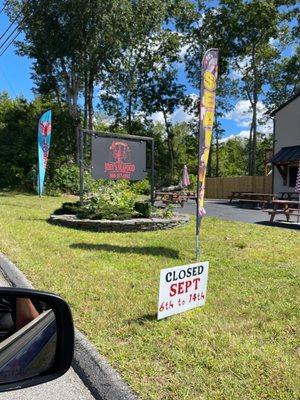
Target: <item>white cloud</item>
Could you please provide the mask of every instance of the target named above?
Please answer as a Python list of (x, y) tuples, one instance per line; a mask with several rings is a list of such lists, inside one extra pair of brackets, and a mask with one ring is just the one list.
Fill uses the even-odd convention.
[(181, 60), (184, 60), (184, 57), (188, 50), (190, 46), (191, 45), (187, 44), (183, 46), (182, 47), (179, 54)]
[[(195, 116), (194, 113), (189, 111), (190, 110), (185, 110), (183, 106), (179, 106), (171, 116), (168, 115), (168, 119), (174, 124), (178, 123), (187, 122), (191, 121)], [(162, 112), (156, 112), (151, 115), (150, 118), (154, 123), (160, 123), (164, 124), (164, 117)], [(189, 96), (190, 98), (193, 102), (198, 101), (198, 95), (192, 92)]]
[(249, 67), (251, 63), (251, 58), (247, 56), (248, 57), (245, 57), (236, 61), (236, 64), (232, 64), (231, 66), (231, 70), (230, 74), (232, 78), (237, 79), (241, 79), (246, 72), (247, 68), (249, 68)]
[(159, 123), (163, 124), (164, 122), (164, 117), (162, 112), (155, 112), (157, 113), (153, 113), (150, 117), (151, 120), (155, 123)]
[[(175, 111), (172, 115), (168, 117), (173, 124), (185, 122), (188, 122), (195, 116), (184, 109), (182, 106), (175, 110)], [(156, 112), (150, 116), (150, 119), (155, 123), (160, 123), (164, 124), (164, 117), (162, 112)]]
[(278, 39), (276, 37), (276, 39), (272, 37), (269, 39), (269, 44), (274, 47), (277, 48), (280, 43)]
[(229, 136), (220, 140), (221, 143), (227, 142), (227, 141), (235, 139), (247, 139), (249, 138), (249, 134), (250, 132), (246, 130), (243, 130), (239, 132), (241, 133), (236, 134), (232, 134)]
[(242, 100), (238, 101), (233, 109), (225, 115), (225, 119), (232, 120), (239, 126), (245, 126), (246, 122), (247, 124), (251, 123), (251, 105), (249, 101), (247, 100)]
[(172, 124), (184, 122), (189, 122), (192, 118), (193, 120), (194, 115), (184, 110), (185, 109), (181, 106), (176, 110), (175, 111), (171, 117)]
[[(250, 128), (251, 125), (252, 115), (251, 105), (249, 100), (239, 100), (236, 104), (233, 110), (232, 110), (225, 115), (225, 119), (231, 120), (235, 122), (238, 127), (243, 128)], [(271, 119), (267, 119), (265, 114), (266, 112), (266, 108), (260, 100), (257, 104), (257, 112), (258, 128), (258, 132), (266, 134), (271, 133), (273, 129), (273, 124)]]

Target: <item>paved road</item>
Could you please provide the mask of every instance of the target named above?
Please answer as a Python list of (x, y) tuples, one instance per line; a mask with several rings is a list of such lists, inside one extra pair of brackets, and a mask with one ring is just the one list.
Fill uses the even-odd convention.
[[(73, 369), (70, 369), (65, 375), (53, 381), (33, 387), (25, 389), (3, 393), (0, 393), (0, 400), (94, 400), (94, 398)], [(0, 274), (0, 286), (9, 286), (1, 273)]]
[[(278, 216), (274, 223), (270, 223), (270, 217), (268, 213), (263, 211), (259, 209), (247, 208), (243, 208), (239, 206), (237, 202), (231, 204), (226, 200), (207, 200), (205, 203), (205, 209), (207, 213), (207, 216), (215, 217), (226, 220), (230, 220), (243, 222), (259, 224), (267, 226), (274, 226), (284, 228), (300, 230), (300, 224), (298, 224), (293, 220), (294, 224), (287, 223), (284, 216)], [(196, 206), (195, 201), (189, 201), (187, 204), (186, 202), (183, 208), (176, 205), (175, 209), (177, 212), (190, 214), (195, 215), (195, 211)]]
[[(205, 202), (205, 209), (207, 213), (207, 216), (217, 217), (222, 219), (253, 223), (266, 222), (270, 220), (269, 214), (260, 210), (243, 208), (239, 207), (235, 204), (231, 204), (225, 200), (209, 200)], [(195, 201), (191, 201), (186, 203), (184, 207), (176, 207), (176, 211), (195, 215)]]

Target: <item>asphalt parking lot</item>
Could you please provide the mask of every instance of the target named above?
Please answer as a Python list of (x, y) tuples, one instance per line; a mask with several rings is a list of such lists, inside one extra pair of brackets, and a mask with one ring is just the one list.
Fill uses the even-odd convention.
[[(215, 217), (226, 220), (238, 221), (242, 222), (251, 223), (269, 226), (274, 226), (287, 228), (294, 229), (299, 229), (300, 225), (295, 223), (291, 224), (287, 224), (283, 216), (277, 217), (275, 223), (270, 223), (270, 217), (268, 213), (261, 210), (252, 208), (240, 207), (238, 202), (229, 203), (229, 200), (206, 200), (205, 205), (206, 215), (211, 217)], [(196, 201), (190, 201), (186, 203), (183, 208), (176, 205), (175, 209), (177, 212), (190, 214), (195, 215), (196, 209)]]

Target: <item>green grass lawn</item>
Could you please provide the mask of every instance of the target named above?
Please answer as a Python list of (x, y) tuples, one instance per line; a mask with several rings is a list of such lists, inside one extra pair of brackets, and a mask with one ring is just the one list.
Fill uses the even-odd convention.
[(26, 275), (38, 289), (53, 291), (63, 296), (71, 305), (76, 325), (120, 373), (125, 380), (142, 399), (249, 400), (260, 399), (277, 400), (282, 399), (291, 400), (300, 398), (299, 381), (300, 350), (299, 335), (299, 301), (300, 233), (296, 231), (220, 220), (208, 217), (203, 220), (201, 237), (203, 252), (202, 261), (210, 261), (207, 301), (204, 307), (157, 322), (156, 315), (160, 269), (194, 262), (194, 222), (188, 226), (167, 231), (142, 233), (89, 233), (50, 225), (46, 221), (52, 211), (65, 200), (61, 198), (43, 198), (41, 202), (36, 196), (1, 193), (0, 198), (0, 248)]

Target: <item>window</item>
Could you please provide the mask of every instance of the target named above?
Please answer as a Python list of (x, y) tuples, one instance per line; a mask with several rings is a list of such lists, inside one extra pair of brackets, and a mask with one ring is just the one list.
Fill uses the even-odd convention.
[(298, 168), (297, 166), (292, 166), (290, 167), (289, 168), (289, 187), (295, 187), (296, 185), (296, 180), (297, 176)]

